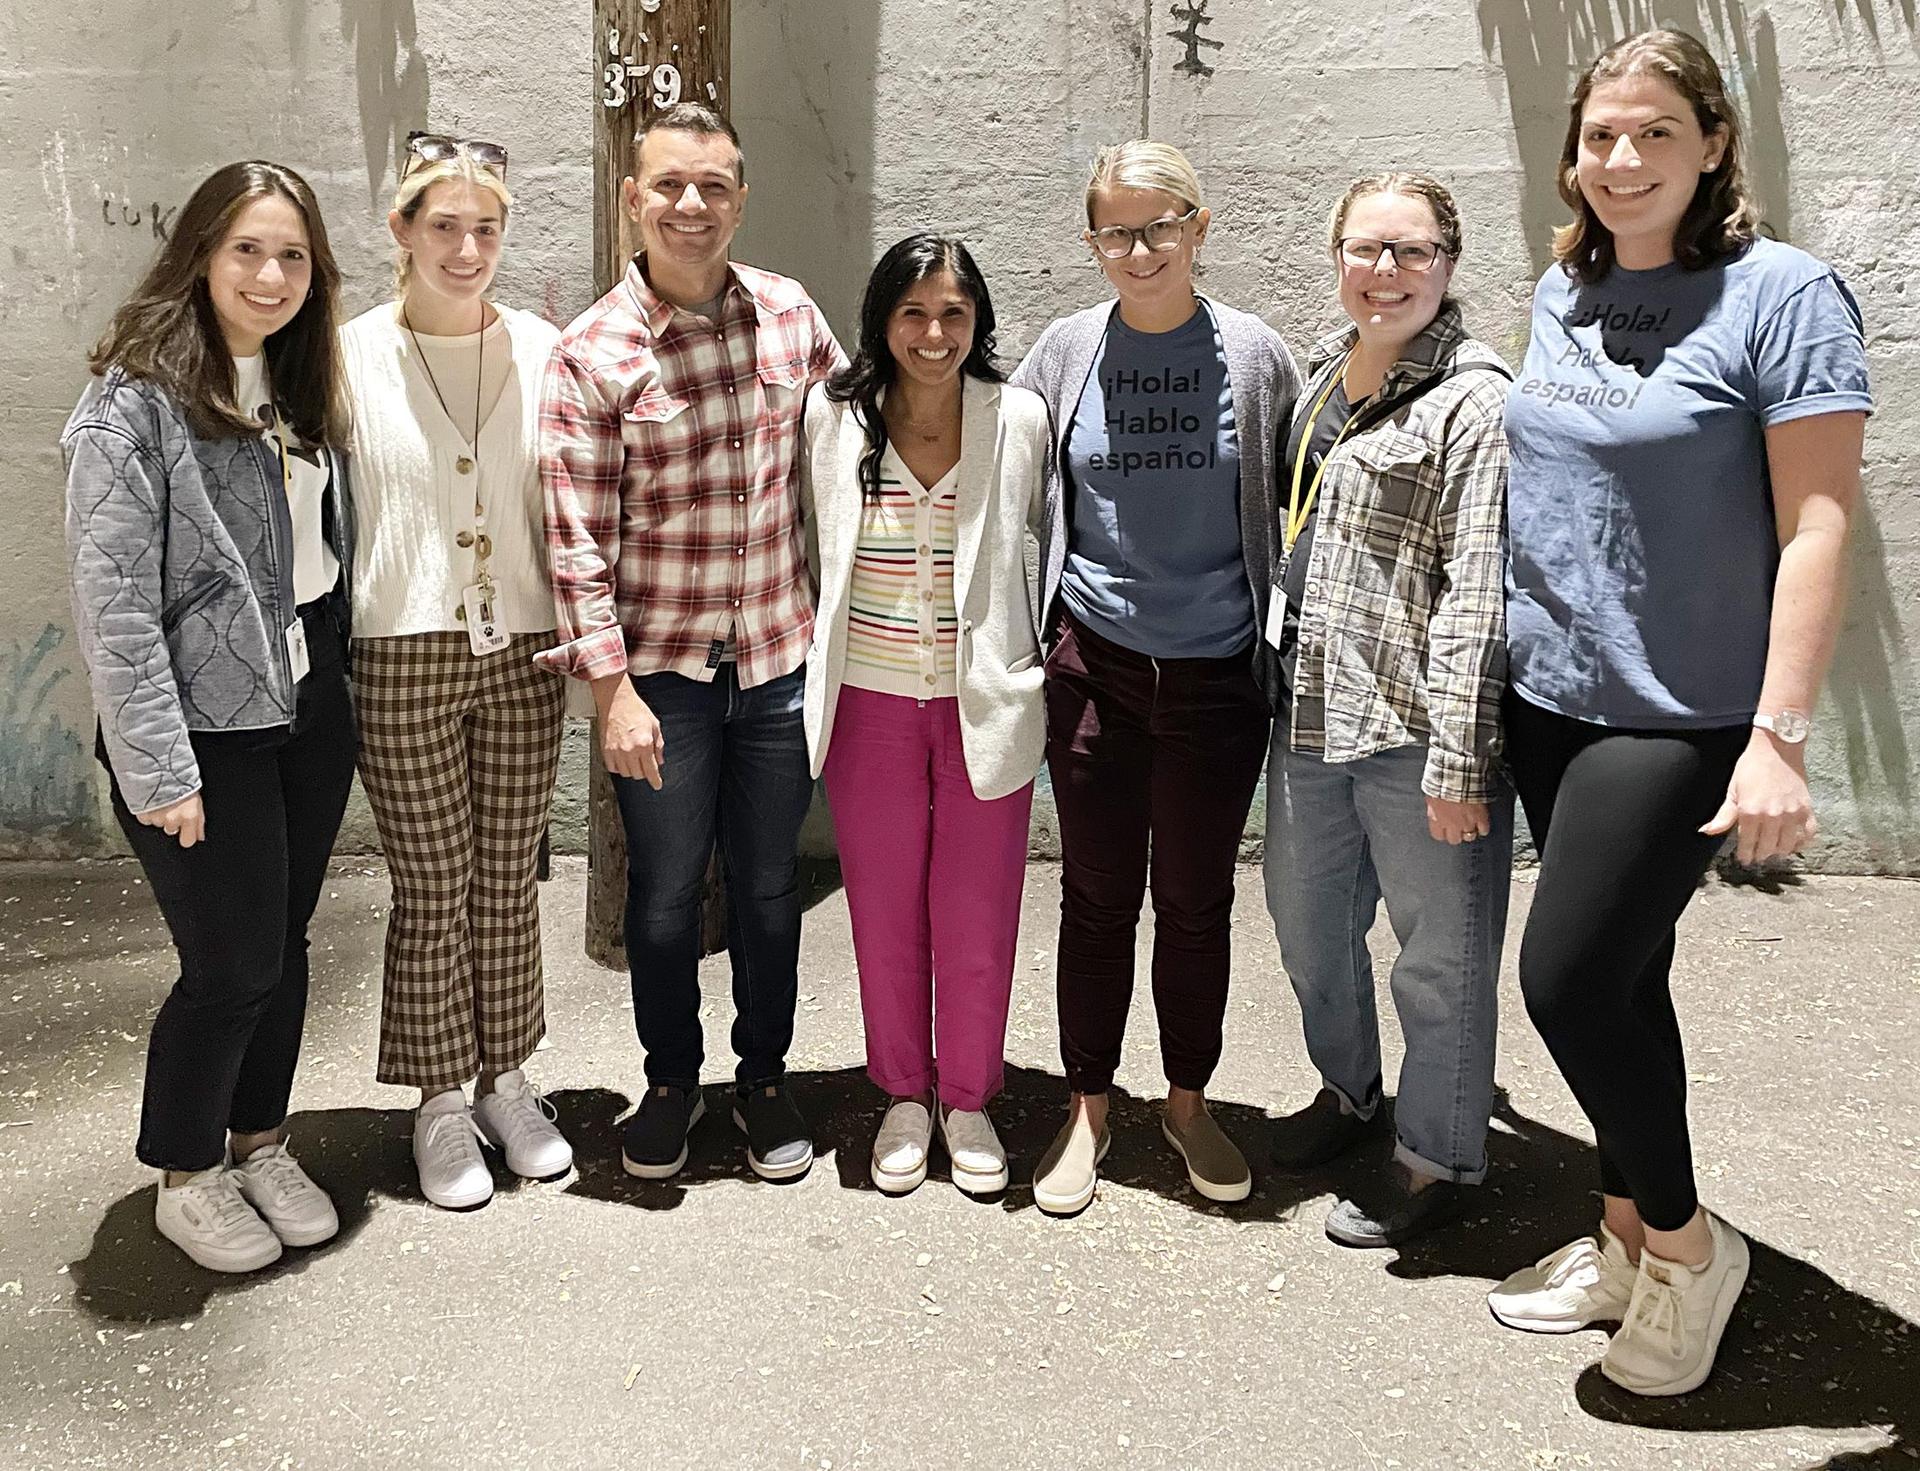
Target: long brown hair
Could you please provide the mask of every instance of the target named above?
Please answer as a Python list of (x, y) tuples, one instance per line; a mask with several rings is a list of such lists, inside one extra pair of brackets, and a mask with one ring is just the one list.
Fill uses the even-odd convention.
[(1665, 76), (1692, 108), (1703, 134), (1724, 133), (1726, 142), (1718, 167), (1702, 176), (1675, 233), (1674, 256), (1684, 269), (1700, 269), (1742, 252), (1758, 235), (1760, 215), (1746, 176), (1746, 141), (1738, 112), (1729, 98), (1720, 69), (1703, 42), (1683, 30), (1658, 29), (1632, 35), (1602, 53), (1581, 76), (1573, 92), (1558, 179), (1560, 198), (1575, 211), (1575, 220), (1555, 231), (1554, 254), (1575, 281), (1595, 281), (1607, 275), (1615, 263), (1613, 235), (1599, 220), (1579, 188), (1576, 171), (1586, 105), (1595, 85), (1638, 74)]
[(257, 434), (261, 426), (238, 401), (235, 370), (212, 304), (207, 279), (210, 261), (242, 209), (253, 199), (283, 196), (300, 211), (307, 233), (312, 264), (312, 290), (291, 322), (267, 338), (264, 347), (277, 404), (291, 428), (308, 444), (344, 445), (350, 422), (337, 356), (335, 324), (340, 277), (313, 191), (298, 173), (274, 162), (251, 160), (227, 165), (203, 180), (180, 211), (176, 224), (141, 282), (116, 313), (88, 360), (96, 375), (114, 367), (163, 388), (174, 398), (196, 432), (210, 438)]

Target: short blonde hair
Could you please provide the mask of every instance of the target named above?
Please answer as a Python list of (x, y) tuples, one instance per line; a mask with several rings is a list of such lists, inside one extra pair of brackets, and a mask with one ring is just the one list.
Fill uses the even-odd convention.
[[(431, 188), (440, 183), (457, 181), (491, 192), (499, 202), (503, 227), (511, 210), (512, 198), (502, 177), (493, 170), (477, 162), (462, 149), (449, 158), (419, 164), (405, 172), (396, 189), (391, 208), (410, 224), (416, 219)], [(398, 248), (395, 262), (395, 295), (403, 295), (411, 277), (412, 253), (404, 248)]]
[(1204, 208), (1199, 178), (1187, 156), (1170, 144), (1139, 139), (1108, 146), (1097, 155), (1086, 188), (1085, 202), (1089, 227), (1093, 227), (1094, 200), (1101, 191), (1111, 189), (1152, 189), (1174, 196), (1188, 211)]

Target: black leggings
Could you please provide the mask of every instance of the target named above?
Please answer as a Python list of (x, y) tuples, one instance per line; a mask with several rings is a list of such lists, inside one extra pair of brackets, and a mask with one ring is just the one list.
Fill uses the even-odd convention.
[(1519, 957), (1520, 981), (1528, 1013), (1596, 1132), (1603, 1192), (1633, 1200), (1645, 1225), (1675, 1231), (1691, 1221), (1698, 1206), (1686, 1111), (1686, 1075), (1681, 1036), (1669, 986), (1677, 924), (1723, 840), (1696, 831), (1716, 813), (1750, 733), (1749, 726), (1683, 730), (1628, 730), (1595, 725), (1544, 710), (1509, 692), (1505, 704), (1507, 760), (1542, 862)]

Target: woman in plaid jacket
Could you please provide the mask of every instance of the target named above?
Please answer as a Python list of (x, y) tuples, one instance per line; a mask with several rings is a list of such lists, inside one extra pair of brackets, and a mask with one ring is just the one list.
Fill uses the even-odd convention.
[(1389, 1245), (1428, 1227), (1459, 1205), (1460, 1187), (1483, 1180), (1494, 1066), (1496, 986), (1508, 896), (1513, 798), (1496, 768), (1505, 662), (1503, 563), (1507, 453), (1501, 418), (1510, 375), (1496, 353), (1468, 336), (1448, 289), (1462, 246), (1458, 212), (1446, 188), (1423, 174), (1386, 173), (1355, 181), (1334, 211), (1330, 242), (1340, 302), (1351, 322), (1316, 345), (1282, 458), (1278, 560), (1265, 634), (1280, 655), (1284, 687), (1268, 767), (1266, 882), (1284, 964), (1301, 1004), (1308, 1050), (1324, 1084), (1311, 1105), (1281, 1121), (1273, 1157), (1283, 1169), (1310, 1170), (1368, 1135), (1382, 1103), (1381, 1058), (1367, 933), (1382, 897), (1400, 945), (1390, 984), (1407, 1046), (1394, 1111), (1396, 1155), (1387, 1173), (1333, 1206), (1325, 1230), (1347, 1246)]
[[(493, 1182), (478, 1145), (495, 1144), (515, 1175), (548, 1179), (571, 1168), (572, 1152), (521, 1069), (545, 1032), (536, 866), (554, 785), (564, 713), (564, 681), (534, 667), (532, 656), (554, 643), (555, 615), (542, 536), (543, 503), (536, 463), (537, 385), (558, 332), (541, 318), (488, 301), (511, 203), (505, 184), (505, 150), (495, 144), (416, 134), (388, 221), (399, 248), (398, 301), (377, 306), (342, 329), (343, 359), (356, 415), (355, 466), (367, 489), (358, 507), (366, 577), (356, 580), (354, 690), (361, 737), (360, 771), (390, 868), (394, 898), (386, 942), (378, 1079), (421, 1090), (412, 1146), (424, 1195), (443, 1208), (473, 1208), (491, 1199)], [(463, 1085), (478, 1076), (471, 1112)]]

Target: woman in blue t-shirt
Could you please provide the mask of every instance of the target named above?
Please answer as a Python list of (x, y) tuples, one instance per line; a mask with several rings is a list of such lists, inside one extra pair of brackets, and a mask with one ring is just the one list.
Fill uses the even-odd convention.
[(1604, 1206), (1601, 1229), (1508, 1278), (1489, 1298), (1495, 1317), (1514, 1327), (1554, 1333), (1619, 1318), (1602, 1372), (1635, 1394), (1678, 1395), (1704, 1382), (1749, 1267), (1746, 1242), (1698, 1204), (1689, 1142), (1682, 1043), (1668, 984), (1677, 922), (1729, 831), (1744, 865), (1799, 851), (1816, 833), (1803, 760), (1809, 719), (1842, 617), (1846, 526), (1857, 500), (1864, 419), (1871, 408), (1859, 309), (1834, 271), (1802, 251), (1763, 237), (1744, 176), (1742, 131), (1711, 55), (1686, 33), (1654, 30), (1622, 41), (1595, 61), (1576, 86), (1562, 159), (1561, 194), (1575, 214), (1535, 295), (1530, 346), (1507, 411), (1510, 522), (1508, 756), (1542, 862), (1519, 962), (1528, 1010), (1597, 1134)]

